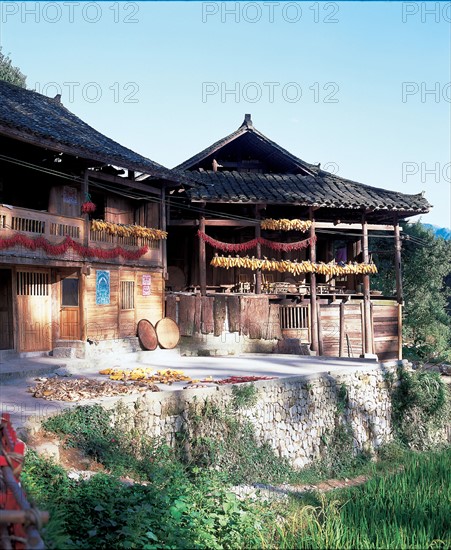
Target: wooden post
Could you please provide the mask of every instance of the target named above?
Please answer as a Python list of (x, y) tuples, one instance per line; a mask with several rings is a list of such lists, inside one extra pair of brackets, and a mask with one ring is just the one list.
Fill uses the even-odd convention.
[[(319, 351), (318, 340), (318, 321), (317, 304), (316, 281), (316, 273), (311, 273), (310, 287), (311, 297), (311, 347), (312, 351)], [(315, 229), (314, 211), (313, 207), (309, 207), (309, 217), (312, 222), (310, 229), (310, 237), (313, 241), (310, 247), (310, 261), (315, 264), (316, 258)]]
[(321, 317), (321, 307), (319, 303), (317, 303), (317, 312), (318, 342), (318, 347), (319, 355), (323, 355), (324, 353), (323, 338), (322, 326)]
[[(255, 291), (256, 294), (261, 294), (262, 276), (261, 269), (256, 270)], [(255, 227), (255, 238), (258, 239), (261, 237), (261, 227), (259, 222)], [(257, 258), (261, 260), (261, 245), (259, 241), (256, 247)], [(255, 216), (257, 220), (260, 220), (260, 212), (259, 205), (256, 206)]]
[[(371, 311), (370, 288), (370, 278), (369, 274), (364, 274), (363, 277), (364, 303), (364, 323), (365, 329), (364, 350), (364, 354), (373, 354), (373, 335), (371, 325)], [(363, 259), (363, 263), (369, 263), (368, 236), (368, 228), (365, 216), (363, 214), (362, 225), (362, 237)]]
[[(170, 206), (166, 207), (166, 190), (162, 188), (162, 193), (160, 205), (160, 225), (162, 230), (165, 231), (167, 230), (167, 209)], [(167, 267), (167, 243), (166, 239), (162, 239), (161, 242), (160, 260), (162, 265), (163, 271), (163, 279), (165, 282), (168, 278)]]
[[(89, 218), (89, 214), (85, 213), (83, 216), (84, 220), (84, 236), (83, 243), (84, 241), (84, 246), (88, 246), (89, 242), (90, 228)], [(84, 199), (82, 200), (87, 200), (87, 196), (89, 192), (89, 178), (88, 169), (86, 169), (84, 173), (84, 177), (83, 181), (82, 192)]]
[(396, 293), (398, 305), (403, 303), (402, 271), (401, 262), (401, 248), (400, 229), (398, 221), (398, 217), (395, 213), (394, 220), (394, 234), (395, 256), (395, 264), (396, 286)]
[(339, 332), (340, 330), (339, 339), (339, 357), (343, 357), (344, 356), (345, 334), (345, 304), (343, 301), (340, 304), (339, 319)]
[(80, 324), (80, 337), (82, 341), (87, 341), (87, 327), (86, 304), (86, 274), (84, 273), (82, 268), (79, 278), (79, 282), (80, 286), (79, 291), (79, 302)]
[[(206, 296), (206, 248), (205, 241), (199, 237), (199, 267), (200, 287), (200, 291), (202, 296)], [(201, 214), (199, 222), (199, 229), (201, 232), (205, 232), (205, 216)]]
[(398, 359), (402, 359), (403, 355), (402, 344), (403, 346), (402, 329), (402, 307), (403, 307), (401, 303), (399, 303), (398, 306)]

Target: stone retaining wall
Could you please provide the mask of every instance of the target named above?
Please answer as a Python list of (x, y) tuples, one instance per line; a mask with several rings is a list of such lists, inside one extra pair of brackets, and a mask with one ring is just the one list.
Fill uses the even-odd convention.
[[(253, 382), (257, 392), (257, 402), (253, 405), (238, 409), (236, 415), (251, 422), (254, 426), (257, 440), (262, 443), (267, 442), (279, 456), (287, 458), (293, 466), (300, 468), (320, 458), (324, 453), (331, 436), (340, 424), (347, 426), (351, 431), (354, 451), (370, 451), (392, 439), (391, 410), (389, 387), (384, 376), (389, 371), (396, 379), (396, 364), (390, 366), (373, 366), (357, 370), (344, 370), (323, 374), (298, 376)], [(129, 412), (123, 420), (124, 428), (137, 429), (150, 436), (163, 438), (170, 446), (175, 444), (177, 432), (183, 432), (189, 435), (193, 428), (192, 416), (203, 412), (206, 404), (222, 409), (234, 403), (233, 385), (221, 386), (171, 392), (149, 393), (139, 396), (128, 396), (122, 400)]]

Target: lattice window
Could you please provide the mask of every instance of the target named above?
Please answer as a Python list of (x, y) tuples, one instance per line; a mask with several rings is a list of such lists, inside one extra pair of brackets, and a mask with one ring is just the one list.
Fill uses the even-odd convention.
[(308, 306), (280, 306), (280, 311), (279, 309), (281, 328), (284, 329), (309, 329), (309, 310)]
[(121, 290), (120, 288), (121, 296), (121, 310), (125, 310), (134, 309), (135, 305), (134, 304), (134, 297), (135, 285), (134, 281), (121, 281)]
[(40, 296), (49, 296), (49, 276), (47, 273), (31, 272), (17, 272), (17, 295)]
[(2, 228), (6, 228), (6, 215), (0, 215), (0, 229)]

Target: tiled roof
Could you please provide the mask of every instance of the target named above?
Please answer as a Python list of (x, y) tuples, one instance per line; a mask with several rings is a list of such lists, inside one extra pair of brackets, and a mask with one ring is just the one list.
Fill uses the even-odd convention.
[(105, 164), (112, 164), (120, 167), (153, 175), (163, 177), (167, 176), (174, 180), (174, 175), (170, 170), (147, 158), (142, 156), (123, 146), (102, 134), (84, 122), (66, 108), (56, 99), (0, 81), (0, 134), (11, 136), (20, 134), (21, 139), (55, 150), (60, 146), (70, 154)]
[(199, 184), (186, 190), (190, 200), (229, 203), (254, 203), (287, 204), (335, 208), (385, 210), (409, 213), (426, 213), (431, 206), (422, 194), (410, 195), (362, 184), (322, 171), (314, 176), (283, 174), (269, 174), (238, 172), (206, 172), (191, 172), (189, 176)]

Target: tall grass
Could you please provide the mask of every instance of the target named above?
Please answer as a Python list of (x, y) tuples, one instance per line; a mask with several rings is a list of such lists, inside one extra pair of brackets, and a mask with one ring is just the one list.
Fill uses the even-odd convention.
[(270, 536), (263, 537), (262, 546), (266, 548), (304, 548), (321, 549), (326, 548), (349, 549), (419, 549), (451, 547), (451, 485), (450, 481), (451, 463), (451, 448), (440, 452), (413, 456), (407, 459), (402, 470), (395, 474), (375, 477), (363, 486), (317, 497), (316, 505), (306, 505), (300, 502), (294, 504), (291, 514), (274, 528)]

